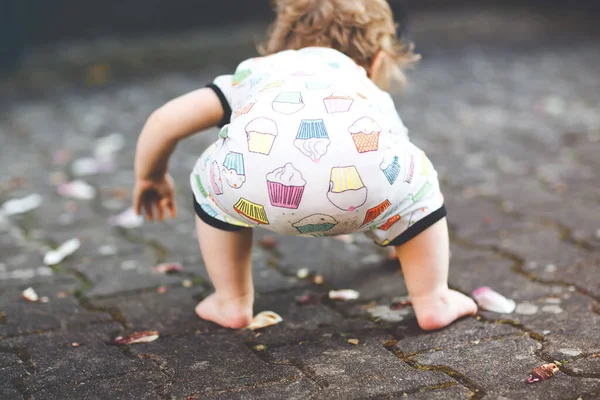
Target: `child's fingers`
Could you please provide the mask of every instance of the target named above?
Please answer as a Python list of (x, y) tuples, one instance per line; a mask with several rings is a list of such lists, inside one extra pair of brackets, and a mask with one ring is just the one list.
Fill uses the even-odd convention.
[(144, 202), (143, 206), (145, 213), (146, 219), (152, 221), (154, 217), (153, 214), (152, 206), (152, 202), (148, 201), (147, 201), (145, 202)]
[(133, 196), (133, 208), (136, 215), (140, 215), (141, 209), (141, 205), (140, 196), (136, 191)]
[(164, 219), (164, 200), (161, 200), (156, 203), (156, 206), (158, 218), (159, 221), (163, 221)]
[(174, 201), (173, 200), (169, 200), (168, 204), (167, 202), (167, 207), (169, 211), (169, 213), (172, 219), (174, 219), (175, 218), (177, 214), (176, 205)]

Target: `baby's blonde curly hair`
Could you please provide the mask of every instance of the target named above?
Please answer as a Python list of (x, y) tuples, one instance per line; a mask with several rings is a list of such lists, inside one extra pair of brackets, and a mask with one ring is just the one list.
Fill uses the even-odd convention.
[(378, 53), (382, 52), (384, 56), (381, 60), (382, 78), (377, 84), (386, 90), (392, 81), (403, 85), (406, 81), (403, 69), (419, 60), (420, 56), (414, 54), (412, 44), (408, 45), (397, 38), (395, 25), (391, 9), (386, 0), (274, 0), (276, 19), (271, 26), (266, 43), (259, 49), (264, 56), (286, 50), (315, 46), (333, 48), (345, 54), (368, 71)]

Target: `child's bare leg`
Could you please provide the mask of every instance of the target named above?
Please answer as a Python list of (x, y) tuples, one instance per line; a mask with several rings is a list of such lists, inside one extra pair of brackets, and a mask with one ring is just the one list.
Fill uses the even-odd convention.
[(435, 330), (446, 326), (463, 316), (476, 314), (477, 307), (472, 299), (460, 293), (448, 288), (449, 250), (449, 243), (447, 222), (444, 218), (427, 229), (411, 240), (401, 246), (396, 247), (396, 252), (400, 261), (411, 300), (415, 311), (419, 326), (425, 330)]
[(198, 304), (195, 311), (199, 317), (216, 323), (224, 327), (236, 329), (244, 328), (249, 325), (253, 316), (254, 291), (251, 272), (252, 229), (245, 229), (231, 232), (217, 229), (203, 222), (200, 218), (196, 217), (196, 227), (200, 246), (205, 264), (212, 283), (215, 288), (215, 292)]

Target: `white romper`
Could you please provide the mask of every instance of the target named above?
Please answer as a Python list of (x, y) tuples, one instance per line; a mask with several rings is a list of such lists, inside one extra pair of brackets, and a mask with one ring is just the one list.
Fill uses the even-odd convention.
[(220, 76), (208, 85), (220, 98), (224, 111), (219, 139), (204, 152), (197, 162), (190, 177), (195, 199), (195, 210), (201, 219), (215, 227), (228, 230), (259, 226), (281, 234), (311, 236), (331, 236), (365, 231), (380, 245), (399, 245), (411, 239), (446, 215), (435, 169), (422, 151), (412, 144), (390, 96), (370, 81), (365, 70), (341, 52), (327, 48), (312, 47), (299, 50), (290, 50), (242, 62), (233, 75)]

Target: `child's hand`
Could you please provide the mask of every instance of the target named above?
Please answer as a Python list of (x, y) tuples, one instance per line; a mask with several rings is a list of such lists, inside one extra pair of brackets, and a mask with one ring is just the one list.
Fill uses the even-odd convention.
[(146, 218), (150, 220), (154, 220), (154, 208), (156, 208), (157, 217), (160, 222), (164, 219), (166, 209), (171, 217), (175, 218), (176, 212), (176, 208), (174, 200), (174, 186), (172, 178), (166, 173), (163, 178), (151, 180), (149, 179), (137, 179), (135, 185), (133, 195), (134, 209), (136, 214), (140, 215), (143, 209)]

